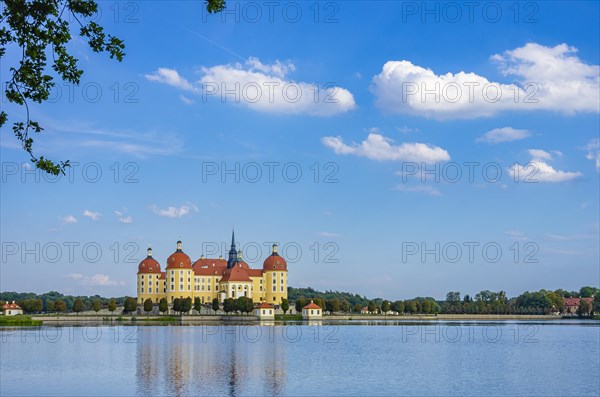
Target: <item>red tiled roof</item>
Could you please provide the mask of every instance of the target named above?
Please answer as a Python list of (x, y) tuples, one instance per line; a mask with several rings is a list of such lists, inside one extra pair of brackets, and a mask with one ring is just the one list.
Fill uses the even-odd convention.
[(261, 269), (247, 269), (247, 272), (250, 277), (262, 277), (263, 273), (263, 270)]
[(189, 256), (182, 251), (178, 250), (170, 255), (167, 261), (167, 269), (185, 268), (190, 269), (192, 268), (191, 260)]
[(322, 308), (311, 301), (312, 302), (305, 306), (304, 305), (303, 309), (322, 309)]
[(228, 268), (224, 270), (222, 279), (219, 281), (222, 282), (232, 281), (239, 282), (249, 282), (251, 281), (249, 277), (248, 273), (246, 269), (238, 265), (237, 265), (232, 268)]
[(271, 304), (266, 302), (262, 302), (259, 306), (256, 307), (261, 309), (264, 308), (273, 308), (275, 307)]
[(202, 258), (201, 258), (194, 262), (193, 266), (194, 268), (199, 267), (199, 268), (206, 267), (204, 268), (221, 267), (226, 267), (227, 263), (228, 262), (224, 259)]
[(564, 305), (567, 306), (579, 306), (580, 302), (581, 299), (582, 299), (588, 302), (589, 303), (590, 303), (595, 299), (592, 297), (590, 298), (564, 298)]
[(138, 274), (143, 273), (160, 273), (161, 271), (160, 264), (153, 257), (149, 256), (142, 260), (138, 266)]
[(368, 306), (366, 306), (362, 308), (361, 311), (369, 311), (369, 310)]
[(273, 252), (270, 256), (266, 258), (263, 264), (263, 271), (269, 271), (280, 270), (287, 271), (287, 263), (283, 257), (279, 256), (277, 252)]
[(7, 303), (2, 306), (3, 310), (8, 309), (20, 309), (22, 308), (13, 301), (12, 303)]

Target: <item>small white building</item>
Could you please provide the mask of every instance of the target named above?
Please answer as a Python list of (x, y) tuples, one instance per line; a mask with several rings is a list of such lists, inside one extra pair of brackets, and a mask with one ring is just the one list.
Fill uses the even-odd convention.
[(305, 319), (310, 319), (321, 318), (322, 316), (322, 309), (321, 307), (317, 305), (311, 300), (310, 304), (307, 305), (302, 308), (302, 318)]
[(258, 306), (254, 308), (254, 315), (259, 317), (259, 319), (274, 319), (275, 311), (275, 309), (273, 305), (269, 303), (263, 302)]
[(22, 308), (15, 303), (15, 301), (11, 302), (13, 303), (8, 303), (4, 304), (2, 308), (3, 310), (3, 314), (11, 316), (12, 315), (18, 315), (23, 314), (23, 312)]

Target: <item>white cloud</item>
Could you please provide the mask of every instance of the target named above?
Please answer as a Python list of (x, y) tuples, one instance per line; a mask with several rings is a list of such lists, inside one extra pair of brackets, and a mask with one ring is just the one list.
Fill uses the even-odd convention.
[(444, 161), (451, 160), (448, 152), (442, 148), (421, 143), (403, 143), (399, 145), (394, 145), (392, 140), (380, 134), (370, 133), (366, 139), (360, 143), (345, 144), (340, 136), (335, 137), (331, 136), (323, 137), (321, 140), (324, 145), (334, 150), (335, 153), (344, 155), (351, 154), (379, 161), (410, 161), (431, 163), (439, 161)]
[(73, 273), (63, 276), (76, 281), (81, 285), (92, 286), (109, 286), (124, 285), (124, 282), (119, 282), (110, 279), (109, 275), (100, 274), (96, 274), (92, 276), (86, 276), (80, 273)]
[(180, 218), (189, 214), (191, 211), (198, 212), (198, 207), (191, 203), (187, 203), (180, 206), (179, 207), (171, 206), (165, 209), (160, 209), (155, 205), (151, 205), (150, 208), (155, 214), (163, 217), (176, 218)]
[(526, 130), (522, 129), (515, 129), (511, 127), (505, 127), (501, 128), (496, 128), (489, 131), (475, 141), (479, 142), (483, 142), (493, 144), (518, 140), (524, 139), (531, 136), (530, 132)]
[(146, 74), (145, 78), (149, 80), (162, 83), (181, 89), (185, 91), (195, 92), (199, 92), (198, 88), (181, 76), (179, 74), (176, 70), (167, 68), (158, 68), (156, 72), (150, 74)]
[(519, 84), (505, 84), (488, 80), (486, 77), (473, 73), (465, 72), (437, 74), (430, 69), (415, 65), (409, 61), (389, 61), (384, 64), (381, 72), (373, 77), (371, 89), (375, 96), (377, 105), (386, 112), (412, 114), (442, 119), (464, 119), (489, 116), (508, 110), (547, 110), (570, 114), (581, 112), (600, 112), (600, 100), (598, 94), (600, 87), (599, 66), (586, 64), (576, 56), (577, 49), (563, 44), (552, 47), (547, 47), (534, 43), (529, 43), (525, 46), (493, 55), (490, 59), (499, 65), (500, 71)]
[(552, 157), (551, 153), (548, 152), (540, 149), (529, 149), (528, 152), (534, 161), (535, 160), (552, 160), (553, 157)]
[(192, 100), (183, 95), (179, 95), (180, 99), (185, 105), (193, 105), (195, 102)]
[(288, 74), (296, 70), (292, 62), (283, 63), (277, 60), (272, 64), (264, 64), (257, 58), (249, 58), (244, 65), (238, 63), (201, 68), (202, 76), (198, 82), (192, 83), (180, 76), (176, 70), (164, 68), (159, 68), (156, 72), (146, 75), (147, 79), (170, 85), (185, 91), (201, 94), (204, 102), (211, 97), (222, 101), (238, 103), (253, 110), (261, 112), (283, 114), (305, 114), (323, 116), (327, 116), (346, 112), (355, 108), (356, 104), (353, 95), (346, 89), (332, 85), (320, 85), (295, 81), (288, 78)]
[(133, 219), (131, 216), (127, 215), (120, 211), (115, 211), (116, 216), (117, 214), (118, 221), (122, 223), (129, 224), (133, 223)]
[(586, 158), (590, 160), (595, 161), (595, 166), (597, 171), (600, 172), (600, 138), (596, 138), (592, 140), (584, 147), (584, 150), (587, 150)]
[(552, 183), (569, 181), (577, 179), (583, 175), (579, 172), (574, 172), (557, 170), (546, 162), (553, 159), (552, 155), (548, 152), (540, 149), (529, 149), (528, 152), (532, 158), (530, 162), (524, 165), (516, 164), (508, 168), (515, 181), (532, 183), (543, 182), (552, 182)]
[(527, 236), (521, 231), (515, 230), (511, 230), (504, 233), (512, 240), (517, 241), (527, 241), (529, 240)]
[(62, 218), (62, 222), (65, 224), (73, 224), (78, 222), (79, 221), (75, 218), (76, 217), (72, 215), (68, 215)]
[(84, 210), (83, 215), (84, 216), (88, 217), (94, 221), (98, 221), (101, 216), (101, 214), (97, 212), (93, 212), (88, 210)]
[(320, 237), (327, 238), (338, 238), (342, 235), (338, 234), (340, 233), (328, 232), (323, 231), (316, 234)]
[(427, 194), (433, 196), (440, 196), (441, 192), (437, 189), (429, 185), (422, 185), (410, 186), (402, 184), (396, 186), (392, 189), (396, 191), (407, 192), (411, 192), (422, 193)]

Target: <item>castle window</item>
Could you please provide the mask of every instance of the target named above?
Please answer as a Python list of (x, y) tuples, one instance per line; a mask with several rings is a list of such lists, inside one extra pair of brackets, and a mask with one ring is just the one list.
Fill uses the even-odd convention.
[(141, 291), (141, 293), (144, 293), (144, 289), (142, 286)]
[(188, 285), (188, 291), (192, 290), (191, 289), (190, 285)]
[(156, 280), (156, 286), (160, 285), (159, 284), (158, 280), (157, 282)]
[(152, 287), (149, 288), (149, 293), (152, 293)]
[(189, 277), (188, 279), (188, 283), (190, 283), (191, 282)]
[[(149, 272), (152, 272), (152, 268), (149, 268)], [(150, 276), (149, 275), (149, 277), (150, 277)]]
[(180, 284), (180, 286), (179, 290), (183, 290), (184, 289), (182, 284), (181, 286)]
[(141, 283), (142, 287), (144, 285), (144, 281), (142, 279)]
[(172, 283), (170, 289), (173, 290), (174, 290), (174, 286)]
[(273, 286), (273, 292), (276, 292), (276, 286)]
[(201, 290), (202, 291), (204, 291), (204, 285), (202, 285)]
[(284, 288), (282, 285), (281, 287), (281, 292), (285, 291), (284, 290)]
[(180, 262), (180, 267), (183, 267), (183, 262)]
[(208, 286), (208, 291), (212, 290), (211, 289), (210, 283)]

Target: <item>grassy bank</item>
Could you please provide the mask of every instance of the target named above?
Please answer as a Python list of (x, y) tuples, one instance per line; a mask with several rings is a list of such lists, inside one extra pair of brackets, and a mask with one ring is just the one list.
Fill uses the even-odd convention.
[(2, 315), (0, 318), (0, 326), (41, 326), (43, 322), (40, 320), (32, 320), (30, 316), (21, 315), (9, 316)]

